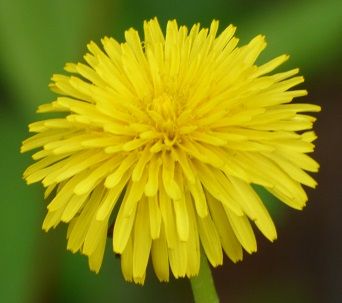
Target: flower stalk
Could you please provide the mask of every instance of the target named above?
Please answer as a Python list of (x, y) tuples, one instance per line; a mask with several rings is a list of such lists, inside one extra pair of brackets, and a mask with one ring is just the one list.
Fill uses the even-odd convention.
[(193, 294), (195, 303), (218, 303), (219, 301), (212, 274), (208, 261), (205, 255), (202, 252), (201, 257), (201, 261), (200, 270), (198, 276), (191, 278), (190, 280)]

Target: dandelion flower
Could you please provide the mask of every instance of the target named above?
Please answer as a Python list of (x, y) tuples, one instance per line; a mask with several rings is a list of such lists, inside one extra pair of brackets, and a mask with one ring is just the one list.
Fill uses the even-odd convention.
[(265, 37), (258, 35), (246, 45), (238, 47), (238, 39), (234, 37), (235, 27), (230, 25), (218, 35), (218, 22), (214, 20), (208, 30), (196, 24), (189, 30), (173, 21), (167, 23), (165, 35), (156, 20), (144, 21), (144, 40), (135, 29), (126, 30), (124, 44), (106, 36), (102, 41), (102, 49), (92, 42), (88, 46), (89, 53), (84, 56), (86, 63), (66, 64), (65, 70), (73, 75), (53, 75), (50, 88), (59, 95), (55, 101), (38, 107), (38, 113), (63, 113), (48, 119), (30, 124), (28, 129), (35, 134), (23, 142), (21, 152), (39, 148), (32, 156), (36, 162), (23, 173), (27, 183), (41, 182), (46, 189), (45, 198), (51, 195), (42, 229), (48, 230), (62, 222), (68, 223), (67, 248), (73, 252), (79, 251), (88, 256), (90, 269), (98, 273), (101, 265), (108, 233), (112, 233), (113, 251), (120, 255), (123, 275), (126, 280), (143, 284), (150, 256), (157, 277), (162, 281), (168, 281), (171, 272), (176, 278), (197, 276), (200, 265), (200, 253), (202, 249), (212, 266), (222, 265), (224, 252), (234, 263), (243, 258), (243, 250), (249, 253), (257, 251), (253, 223), (271, 242), (277, 237), (274, 223), (252, 185), (260, 185), (290, 207), (301, 210), (308, 199), (302, 185), (315, 187), (317, 182), (305, 171), (316, 172), (319, 166), (307, 153), (313, 152), (315, 135), (311, 130), (315, 118), (301, 112), (319, 112), (320, 106), (292, 102), (293, 98), (307, 95), (304, 89), (289, 90), (304, 81), (298, 69), (270, 74), (276, 68), (288, 59), (287, 55), (280, 56), (262, 65), (256, 65), (256, 59), (266, 46)]

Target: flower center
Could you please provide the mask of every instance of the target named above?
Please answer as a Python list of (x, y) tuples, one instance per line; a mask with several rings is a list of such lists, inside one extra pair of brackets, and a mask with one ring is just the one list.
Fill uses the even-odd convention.
[(165, 144), (171, 146), (174, 144), (177, 139), (177, 123), (178, 105), (176, 100), (171, 96), (165, 93), (164, 93), (154, 98), (147, 108), (147, 112), (156, 131), (162, 135), (163, 135)]

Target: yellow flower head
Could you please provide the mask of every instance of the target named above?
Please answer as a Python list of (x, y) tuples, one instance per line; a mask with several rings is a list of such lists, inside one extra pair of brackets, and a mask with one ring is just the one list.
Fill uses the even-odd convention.
[(321, 110), (318, 105), (291, 103), (292, 98), (307, 95), (306, 90), (288, 90), (303, 81), (297, 69), (270, 75), (273, 70), (289, 58), (285, 54), (259, 66), (254, 63), (266, 44), (263, 36), (257, 36), (244, 46), (237, 47), (238, 39), (234, 37), (235, 27), (231, 25), (218, 35), (218, 22), (213, 20), (209, 30), (196, 24), (189, 30), (173, 21), (168, 21), (165, 36), (156, 19), (144, 22), (144, 41), (140, 39), (138, 32), (133, 29), (126, 31), (124, 44), (106, 36), (102, 41), (103, 51), (92, 41), (88, 46), (89, 52), (83, 57), (87, 63), (67, 64), (64, 70), (75, 75), (53, 75), (51, 89), (61, 96), (51, 103), (39, 106), (38, 113), (63, 113), (63, 117), (53, 118), (30, 124), (29, 131), (37, 133), (23, 142), (22, 152), (40, 148), (32, 157), (36, 162), (25, 171), (24, 176), (28, 184), (41, 181), (46, 188), (45, 197), (52, 196), (42, 228), (48, 230), (62, 222), (69, 223), (67, 235), (69, 249), (73, 252), (80, 251), (89, 257), (90, 268), (98, 273), (101, 265), (108, 233), (113, 234), (113, 251), (121, 256), (122, 271), (126, 280), (143, 284), (150, 255), (156, 275), (162, 281), (169, 281), (169, 266), (175, 278), (196, 276), (199, 271), (201, 246), (213, 267), (223, 263), (223, 251), (234, 262), (242, 259), (242, 247), (250, 254), (258, 249), (251, 222), (271, 241), (276, 238), (276, 231), (271, 218), (251, 184), (260, 185), (292, 208), (302, 209), (308, 198), (301, 184), (315, 188), (316, 182), (304, 171), (317, 172), (319, 165), (305, 153), (313, 152), (315, 135), (311, 130), (315, 118), (300, 112), (313, 112)]

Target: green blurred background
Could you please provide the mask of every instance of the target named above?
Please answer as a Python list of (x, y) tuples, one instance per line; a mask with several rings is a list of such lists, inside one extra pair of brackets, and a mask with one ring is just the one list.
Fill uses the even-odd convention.
[(168, 19), (176, 18), (180, 24), (192, 25), (196, 21), (207, 27), (213, 18), (221, 20), (221, 28), (231, 23), (238, 26), (237, 36), (244, 42), (260, 33), (265, 34), (269, 44), (260, 62), (277, 55), (285, 53), (291, 54), (291, 60), (285, 64), (287, 68), (300, 67), (310, 93), (305, 101), (322, 105), (316, 129), (319, 135), (318, 146), (315, 156), (323, 167), (318, 175), (319, 187), (314, 191), (309, 190), (310, 203), (302, 213), (286, 208), (275, 201), (268, 201), (278, 228), (279, 239), (273, 244), (267, 242), (258, 234), (259, 251), (256, 255), (246, 256), (243, 262), (235, 265), (225, 259), (224, 266), (214, 271), (214, 276), (222, 302), (251, 303), (257, 302), (294, 303), (342, 302), (342, 253), (341, 236), (342, 192), (340, 184), (342, 180), (341, 150), (342, 142), (342, 79), (341, 74), (342, 2), (338, 0), (311, 1), (195, 0), (158, 1), (154, 0), (100, 0), (96, 1), (82, 0), (0, 0), (0, 123), (1, 205), (0, 234), (1, 238), (0, 257), (0, 302), (22, 303), (71, 302), (192, 302), (189, 280), (183, 279), (164, 284), (157, 282), (150, 268), (145, 287), (123, 283), (118, 260), (108, 247), (101, 273), (97, 275), (89, 271), (85, 257), (66, 252), (65, 225), (47, 234), (40, 229), (46, 206), (42, 197), (42, 188), (38, 185), (27, 187), (21, 178), (22, 171), (30, 162), (30, 155), (19, 155), (19, 147), (22, 140), (28, 136), (26, 123), (40, 118), (34, 114), (37, 105), (53, 100), (54, 96), (47, 88), (51, 74), (62, 71), (65, 62), (81, 61), (86, 49), (86, 43), (92, 40), (98, 42), (103, 35), (110, 35), (122, 41), (124, 30), (132, 26), (141, 30), (143, 20), (157, 16), (164, 27)]

